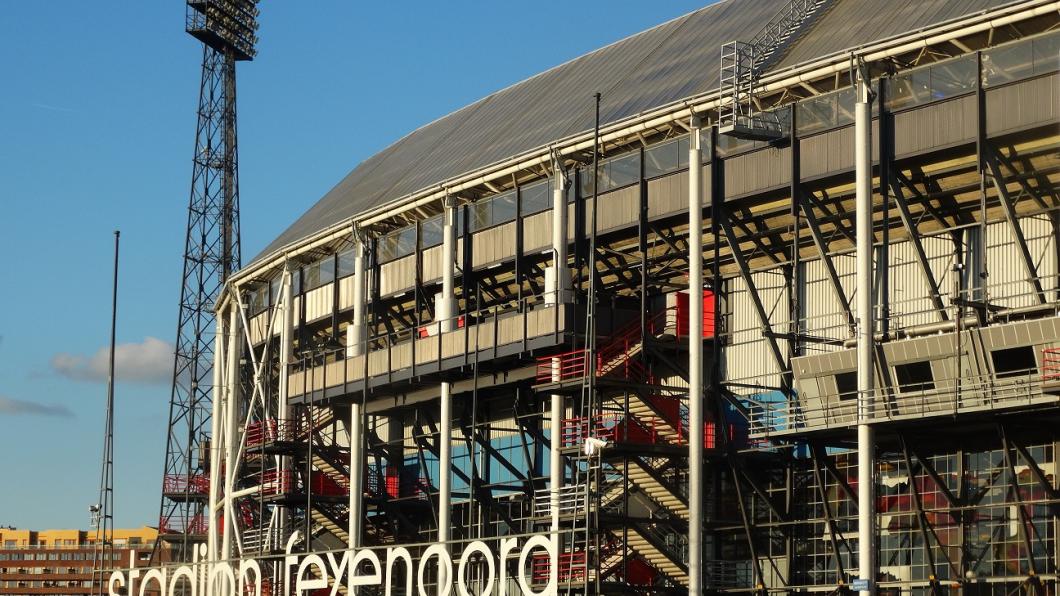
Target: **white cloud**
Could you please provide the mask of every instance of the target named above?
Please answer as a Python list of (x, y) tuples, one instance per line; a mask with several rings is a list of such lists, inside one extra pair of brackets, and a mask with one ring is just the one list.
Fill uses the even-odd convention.
[[(118, 344), (115, 350), (115, 375), (118, 382), (122, 381), (151, 384), (163, 384), (171, 381), (174, 359), (174, 349), (170, 343), (153, 337), (146, 337), (142, 342)], [(107, 382), (109, 363), (109, 346), (98, 349), (92, 356), (64, 353), (57, 354), (51, 358), (51, 368), (60, 375), (76, 380), (94, 382)]]
[(44, 404), (11, 398), (0, 395), (0, 415), (36, 415), (56, 417), (73, 417), (72, 413), (65, 405), (51, 404)]

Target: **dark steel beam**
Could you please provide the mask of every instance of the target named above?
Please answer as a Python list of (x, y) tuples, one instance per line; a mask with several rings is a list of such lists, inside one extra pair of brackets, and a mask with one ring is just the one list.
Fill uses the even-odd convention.
[(1015, 243), (1020, 252), (1020, 258), (1027, 277), (1026, 281), (1031, 285), (1040, 304), (1046, 304), (1046, 297), (1037, 274), (1033, 259), (1030, 253), (1025, 236), (1019, 222), (1014, 203), (1007, 189), (1007, 185), (999, 167), (996, 152), (989, 149), (984, 157), (992, 180)]
[(898, 209), (900, 218), (914, 249), (916, 259), (924, 281), (928, 288), (930, 300), (941, 321), (947, 321), (949, 318), (939, 292), (938, 284), (931, 270), (929, 261), (923, 246), (916, 222), (912, 218), (901, 186), (896, 180), (892, 180), (892, 189), (894, 196), (894, 203)]
[[(718, 222), (724, 235), (737, 266), (746, 286), (763, 330), (772, 330), (769, 318), (759, 295), (747, 262), (740, 248), (738, 239), (734, 235), (727, 211), (719, 206), (720, 216)], [(769, 335), (764, 334), (774, 359), (785, 378), (788, 370), (786, 361), (775, 338)]]
[[(931, 538), (938, 544), (950, 568), (952, 577), (960, 577), (960, 571), (950, 559), (936, 533), (929, 521), (925, 512), (920, 492), (916, 484), (916, 475), (917, 469), (913, 467), (909, 449), (904, 435), (899, 434), (899, 439), (902, 454), (909, 480), (908, 486), (912, 496), (917, 517), (917, 523), (923, 543), (923, 552), (931, 570), (931, 577), (934, 578), (934, 572), (936, 561)], [(932, 593), (938, 593), (938, 583), (936, 579), (931, 579)]]
[[(807, 226), (810, 231), (812, 239), (819, 253), (837, 299), (847, 319), (848, 327), (852, 336), (855, 334), (856, 322), (850, 308), (849, 302), (846, 296), (828, 249), (828, 245), (823, 236), (812, 205), (801, 204), (801, 208), (807, 220)], [(813, 200), (807, 197), (812, 204)]]

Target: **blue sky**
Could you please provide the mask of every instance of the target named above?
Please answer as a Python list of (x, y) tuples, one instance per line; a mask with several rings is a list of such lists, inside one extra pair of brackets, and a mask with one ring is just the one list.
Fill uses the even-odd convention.
[[(4, 84), (0, 90), (0, 243), (5, 265), (0, 298), (0, 524), (35, 529), (88, 526), (87, 505), (96, 501), (101, 451), (113, 229), (122, 229), (116, 434), (116, 523), (121, 526), (155, 525), (157, 519), (171, 368), (201, 57), (200, 45), (183, 32), (184, 2), (122, 0), (104, 3), (59, 0), (52, 2), (9, 2), (0, 21), (0, 55), (4, 56)], [(413, 129), (499, 89), (596, 48), (698, 8), (709, 0), (632, 1), (626, 0), (530, 3), (471, 1), (387, 3), (275, 0), (262, 3), (259, 58), (239, 66), (239, 117), (243, 254), (248, 260), (361, 161)]]

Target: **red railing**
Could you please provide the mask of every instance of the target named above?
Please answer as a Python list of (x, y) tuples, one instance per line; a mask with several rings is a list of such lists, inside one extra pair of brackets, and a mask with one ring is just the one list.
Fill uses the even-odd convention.
[(305, 440), (307, 426), (304, 419), (268, 419), (260, 421), (255, 421), (248, 424), (245, 432), (247, 448), (259, 447), (265, 444), (280, 442), (295, 442)]
[[(594, 361), (596, 376), (600, 377), (613, 374), (625, 379), (641, 382), (651, 382), (650, 374), (641, 361), (635, 357), (642, 344), (641, 329), (641, 322), (636, 319), (612, 333), (612, 340), (597, 348)], [(558, 382), (581, 378), (589, 374), (589, 351), (585, 348), (560, 354), (538, 358), (536, 379), (538, 383)], [(664, 332), (669, 327), (679, 327), (673, 320), (678, 314), (678, 307), (670, 307), (655, 313), (646, 322), (647, 333), (654, 336)]]
[(416, 475), (413, 470), (408, 469), (400, 470), (394, 466), (387, 466), (383, 473), (375, 466), (369, 466), (366, 479), (367, 493), (374, 495), (395, 498), (424, 497), (429, 494), (429, 484), (427, 479)]
[[(687, 423), (680, 421), (673, 422), (656, 417), (646, 417), (624, 416), (620, 413), (609, 412), (595, 416), (591, 423), (583, 417), (570, 418), (562, 420), (561, 447), (580, 446), (589, 436), (609, 441), (638, 444), (661, 444), (686, 445), (688, 441)], [(718, 425), (713, 421), (706, 421), (704, 425), (704, 449), (715, 449), (720, 447), (717, 431)], [(746, 438), (735, 425), (727, 424), (729, 443), (742, 443)]]
[(208, 519), (200, 514), (189, 516), (185, 516), (178, 514), (174, 514), (161, 517), (159, 523), (159, 533), (164, 534), (206, 534), (208, 527)]
[[(587, 557), (585, 551), (577, 551), (570, 553), (560, 553), (558, 559), (558, 583), (582, 582), (586, 580), (587, 568)], [(551, 573), (551, 563), (549, 554), (539, 554), (532, 557), (532, 582), (537, 583), (543, 583), (548, 581)]]
[(260, 494), (264, 496), (278, 495), (287, 494), (294, 491), (295, 481), (293, 474), (289, 471), (271, 470), (262, 474)]
[(209, 490), (210, 481), (209, 477), (203, 474), (196, 475), (164, 475), (162, 492), (165, 494), (190, 494), (201, 495), (208, 494)]
[[(290, 471), (270, 470), (262, 474), (260, 491), (263, 496), (281, 495), (292, 493), (305, 488), (302, 482)], [(324, 496), (341, 496), (349, 494), (349, 488), (348, 479), (337, 480), (322, 472), (314, 471), (310, 476), (309, 487), (313, 495)]]
[(1041, 377), (1043, 381), (1047, 381), (1060, 379), (1060, 348), (1053, 347), (1043, 349), (1042, 373)]
[(580, 378), (588, 374), (589, 366), (588, 351), (584, 348), (561, 354), (538, 358), (536, 377), (539, 383), (557, 382)]
[(660, 440), (663, 420), (653, 417), (644, 419), (627, 417), (619, 413), (608, 412), (594, 416), (591, 422), (583, 417), (571, 418), (562, 420), (561, 445), (567, 447), (580, 445), (589, 436), (613, 442), (618, 441), (645, 444), (657, 444)]

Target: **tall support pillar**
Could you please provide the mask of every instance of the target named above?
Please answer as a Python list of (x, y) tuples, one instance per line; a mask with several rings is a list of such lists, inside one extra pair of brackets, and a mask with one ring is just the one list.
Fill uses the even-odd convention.
[[(566, 199), (565, 178), (562, 161), (557, 153), (554, 159), (553, 177), (552, 236), (553, 265), (551, 275), (546, 275), (546, 298), (560, 308), (566, 301), (567, 292), (570, 286), (570, 274), (567, 265), (568, 257), (567, 214), (568, 208)], [(560, 450), (561, 444), (563, 409), (563, 395), (553, 394), (550, 397), (550, 485), (550, 530), (557, 533), (560, 528), (561, 493), (564, 477), (564, 465)], [(558, 358), (553, 360), (553, 381), (560, 381), (560, 364)]]
[(227, 347), (227, 369), (224, 381), (224, 429), (223, 433), (225, 456), (224, 485), (224, 521), (221, 550), (219, 554), (221, 559), (230, 559), (234, 555), (232, 538), (237, 530), (237, 525), (233, 495), (240, 442), (238, 438), (239, 401), (241, 397), (239, 307), (234, 299), (229, 306), (229, 321), (226, 338)]
[[(290, 399), (289, 374), (293, 356), (294, 322), (292, 273), (288, 264), (281, 275), (280, 294), (278, 303), (280, 322), (280, 335), (278, 355), (280, 373), (278, 383), (277, 417), (285, 421), (292, 419)], [(270, 536), (270, 546), (281, 548), (286, 544), (285, 534), (289, 526), (289, 508), (280, 506), (278, 513), (276, 536)], [(292, 470), (292, 462), (290, 456), (280, 457), (279, 467), (281, 479)]]
[[(352, 549), (361, 546), (361, 538), (363, 530), (363, 479), (365, 466), (363, 402), (365, 398), (363, 394), (360, 398), (356, 398), (351, 402), (349, 427), (350, 439), (350, 466), (348, 516), (348, 547)], [(360, 356), (366, 354), (366, 349), (365, 298), (367, 285), (365, 271), (365, 243), (358, 230), (354, 251), (353, 309), (353, 319), (347, 339), (347, 348), (348, 356)]]
[(858, 422), (858, 464), (859, 578), (868, 580), (868, 589), (859, 591), (863, 595), (876, 594), (875, 549), (874, 456), (875, 446), (873, 429), (870, 424), (874, 406), (873, 295), (873, 230), (871, 132), (871, 96), (870, 81), (864, 68), (858, 68), (857, 99), (855, 114), (856, 175), (856, 247), (857, 302)]
[[(219, 509), (222, 460), (222, 446), (218, 440), (210, 441), (210, 478), (207, 511), (207, 559), (217, 560), (220, 533), (218, 513)], [(221, 417), (220, 413), (222, 404), (222, 372), (224, 364), (226, 340), (223, 317), (216, 317), (214, 362), (212, 372), (211, 437), (221, 437), (219, 428)], [(192, 519), (186, 519), (182, 522), (191, 525)], [(193, 559), (189, 552), (187, 560)]]
[[(447, 542), (450, 538), (450, 515), (452, 496), (451, 492), (452, 460), (451, 440), (452, 436), (452, 386), (450, 382), (442, 381), (440, 388), (439, 442), (439, 458), (438, 538), (438, 542)], [(455, 293), (456, 223), (456, 198), (446, 196), (445, 203), (443, 233), (443, 243), (442, 292), (437, 296), (435, 309), (440, 322), (439, 333), (455, 330), (454, 322), (456, 314)]]
[(702, 214), (703, 206), (701, 134), (702, 122), (700, 117), (694, 115), (691, 120), (689, 166), (689, 235), (688, 239), (689, 263), (689, 378), (689, 522), (688, 571), (690, 596), (697, 596), (703, 593), (703, 559), (702, 548), (703, 526), (703, 477), (704, 437), (703, 388), (702, 372), (703, 368), (703, 342), (702, 338), (703, 310), (703, 254), (702, 235), (703, 225)]

